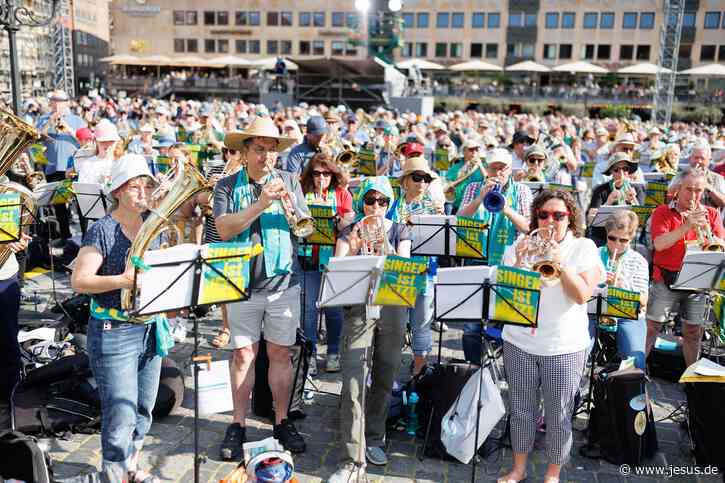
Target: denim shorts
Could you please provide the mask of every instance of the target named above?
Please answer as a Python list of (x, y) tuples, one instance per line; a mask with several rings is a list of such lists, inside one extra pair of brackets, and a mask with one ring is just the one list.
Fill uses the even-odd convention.
[(646, 318), (652, 321), (662, 323), (667, 321), (671, 313), (677, 311), (686, 322), (693, 325), (705, 325), (706, 297), (704, 294), (678, 290), (672, 290), (662, 282), (654, 282), (651, 287), (649, 293)]

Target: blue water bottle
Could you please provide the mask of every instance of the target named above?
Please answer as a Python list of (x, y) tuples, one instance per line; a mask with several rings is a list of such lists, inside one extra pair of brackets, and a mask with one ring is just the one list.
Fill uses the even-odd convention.
[(406, 431), (408, 435), (415, 436), (417, 432), (418, 428), (418, 416), (416, 412), (416, 406), (419, 401), (419, 397), (416, 392), (412, 392), (408, 398), (408, 418), (407, 422)]

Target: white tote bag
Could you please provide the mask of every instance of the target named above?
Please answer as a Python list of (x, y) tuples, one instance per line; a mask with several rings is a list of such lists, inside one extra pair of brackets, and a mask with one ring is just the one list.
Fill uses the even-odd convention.
[[(441, 440), (448, 453), (463, 463), (468, 464), (476, 452), (505, 413), (505, 407), (499, 391), (492, 379), (488, 370), (479, 369), (468, 380), (457, 399), (443, 417), (441, 428)], [(476, 436), (476, 409), (479, 392), (480, 380), (483, 384), (480, 391), (480, 397), (481, 405), (478, 436), (478, 447), (474, 448)], [(478, 374), (483, 370), (483, 375)]]

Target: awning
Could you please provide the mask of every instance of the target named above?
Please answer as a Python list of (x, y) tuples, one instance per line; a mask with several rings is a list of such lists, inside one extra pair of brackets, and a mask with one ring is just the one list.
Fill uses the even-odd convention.
[(546, 66), (529, 60), (510, 65), (504, 68), (505, 71), (512, 72), (549, 72), (552, 70)]
[(450, 66), (450, 70), (457, 71), (502, 71), (503, 69), (499, 66), (478, 60), (474, 60), (467, 62), (461, 63)]
[[(274, 70), (277, 62), (278, 57), (271, 57), (262, 59), (250, 61), (249, 67), (252, 67), (263, 70)], [(283, 59), (287, 70), (297, 70), (298, 66), (293, 62), (285, 58)]]
[(725, 76), (725, 65), (711, 63), (713, 64), (706, 64), (696, 67), (685, 70), (680, 72), (680, 74), (693, 75), (703, 76), (708, 77), (718, 77)]
[(139, 57), (131, 55), (123, 54), (119, 54), (101, 58), (100, 61), (118, 65), (139, 65)]
[(553, 68), (553, 71), (558, 72), (580, 73), (603, 74), (610, 72), (603, 67), (597, 66), (588, 62), (582, 61), (577, 61), (579, 62), (574, 62), (560, 65)]
[(197, 56), (181, 56), (170, 59), (169, 65), (174, 66), (197, 67), (213, 67), (215, 68), (224, 67), (217, 64), (213, 64), (210, 60), (207, 60)]
[(402, 69), (407, 69), (416, 67), (421, 70), (445, 70), (444, 66), (424, 59), (410, 59), (396, 63), (396, 67)]
[(210, 60), (209, 63), (214, 65), (234, 67), (247, 67), (253, 65), (254, 63), (253, 61), (236, 56), (230, 55), (219, 57)]
[[(656, 75), (660, 70), (660, 66), (648, 62), (644, 62), (622, 68), (617, 71), (618, 74), (633, 75)], [(670, 69), (662, 68), (661, 71), (664, 72), (669, 73), (672, 71)]]

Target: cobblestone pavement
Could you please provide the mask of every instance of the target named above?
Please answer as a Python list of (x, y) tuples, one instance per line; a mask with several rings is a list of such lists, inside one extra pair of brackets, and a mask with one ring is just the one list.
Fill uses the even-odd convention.
[[(186, 373), (186, 395), (180, 410), (168, 417), (154, 422), (145, 447), (142, 466), (150, 468), (165, 482), (193, 482), (193, 418), (192, 391), (193, 383), (187, 363), (193, 348), (191, 332), (185, 343), (177, 344), (172, 355)], [(327, 375), (323, 370), (313, 382), (319, 391), (305, 407), (307, 418), (296, 425), (307, 442), (307, 453), (295, 456), (296, 474), (301, 483), (324, 481), (334, 471), (337, 458), (337, 397), (341, 384), (335, 374)], [(428, 459), (421, 461), (414, 456), (421, 443), (402, 432), (390, 434), (388, 451), (389, 463), (384, 467), (368, 467), (371, 482), (420, 482), (447, 483), (471, 481), (471, 467), (457, 462)], [(67, 477), (100, 465), (100, 436), (76, 435), (69, 440), (51, 440), (50, 445), (57, 476)], [(573, 459), (563, 469), (561, 482), (616, 482), (625, 480), (618, 467), (602, 461), (583, 458), (577, 453), (584, 440), (583, 430), (587, 424), (583, 416), (575, 420)], [(201, 481), (216, 483), (235, 468), (233, 464), (218, 460), (219, 446), (231, 417), (228, 413), (201, 418), (200, 423), (200, 450), (209, 457), (201, 470)], [(689, 439), (679, 423), (669, 420), (656, 423), (660, 451), (648, 464), (659, 472), (670, 466), (694, 465), (694, 459), (690, 456)], [(657, 379), (649, 383), (649, 392), (653, 399), (656, 419), (662, 419), (678, 407), (685, 397), (678, 385)], [(494, 481), (511, 465), (511, 450), (504, 448), (479, 465), (476, 481)], [(211, 353), (214, 359), (230, 359), (231, 351), (214, 349), (208, 344), (221, 323), (217, 309), (200, 321), (201, 351)], [(528, 468), (530, 481), (541, 481), (546, 467), (543, 438), (539, 438)], [(453, 327), (444, 334), (443, 353), (445, 358), (463, 356), (460, 347), (460, 330)], [(271, 436), (270, 421), (252, 417), (248, 423), (247, 438), (253, 440)], [(50, 317), (45, 303), (37, 306), (23, 306), (21, 320), (37, 323)], [(43, 292), (51, 286), (47, 274), (40, 274), (29, 281), (28, 291), (38, 290), (43, 298), (49, 297)], [(630, 476), (627, 480), (644, 482), (671, 481), (663, 477)], [(406, 349), (400, 380), (405, 380), (411, 358), (410, 351)], [(682, 476), (680, 481), (721, 481), (714, 477)], [(57, 289), (68, 294), (67, 278), (56, 280)]]

